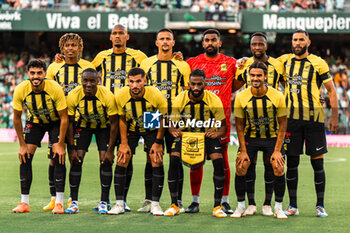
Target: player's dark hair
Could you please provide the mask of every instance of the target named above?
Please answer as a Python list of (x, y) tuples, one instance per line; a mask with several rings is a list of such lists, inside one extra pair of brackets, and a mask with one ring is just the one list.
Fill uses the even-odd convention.
[(172, 35), (174, 39), (174, 34), (172, 30), (167, 28), (164, 28), (160, 29), (157, 33), (156, 38), (158, 38), (158, 34), (162, 32), (169, 32), (171, 35), (172, 33)]
[(94, 74), (92, 75), (96, 77), (99, 78), (99, 74), (95, 69), (91, 68), (88, 68), (84, 70), (81, 75), (82, 78), (85, 77), (85, 76), (87, 73)]
[(201, 69), (195, 69), (191, 72), (190, 77), (191, 80), (191, 77), (202, 77), (205, 81), (206, 77), (205, 72)]
[(137, 67), (133, 67), (135, 68), (130, 69), (128, 73), (128, 77), (133, 76), (141, 75), (143, 79), (145, 76), (145, 71), (141, 68)]
[(265, 38), (266, 41), (267, 39), (267, 38), (265, 34), (261, 32), (257, 32), (251, 35), (251, 39), (256, 36), (259, 36)]
[(306, 31), (302, 29), (300, 29), (296, 30), (293, 34), (293, 35), (297, 33), (302, 33), (305, 34), (309, 39), (309, 33)]
[(220, 38), (221, 35), (219, 31), (215, 29), (207, 29), (205, 32), (204, 30), (203, 37), (204, 38), (206, 34), (215, 34)]
[(257, 61), (255, 61), (255, 62), (251, 64), (249, 68), (249, 72), (253, 69), (262, 69), (264, 73), (264, 75), (267, 75), (268, 71), (268, 69), (265, 63)]
[(39, 59), (33, 59), (35, 60), (31, 60), (27, 65), (27, 69), (29, 72), (29, 69), (33, 67), (34, 68), (43, 68), (44, 71), (46, 71), (46, 64), (43, 60)]

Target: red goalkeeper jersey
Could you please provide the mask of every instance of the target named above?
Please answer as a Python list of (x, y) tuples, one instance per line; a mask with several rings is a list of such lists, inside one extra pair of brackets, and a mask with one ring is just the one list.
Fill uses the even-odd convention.
[(218, 95), (222, 102), (224, 107), (226, 119), (228, 133), (221, 139), (222, 143), (229, 142), (230, 129), (231, 107), (231, 98), (233, 81), (235, 76), (236, 68), (236, 60), (237, 59), (220, 54), (215, 58), (209, 58), (204, 54), (199, 55), (199, 56), (188, 59), (187, 63), (190, 65), (191, 70), (197, 69), (201, 69), (205, 72), (206, 76), (206, 82), (207, 84), (206, 89)]

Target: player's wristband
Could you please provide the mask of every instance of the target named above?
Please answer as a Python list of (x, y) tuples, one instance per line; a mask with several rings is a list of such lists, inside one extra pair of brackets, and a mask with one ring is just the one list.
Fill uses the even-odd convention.
[(160, 144), (162, 145), (163, 143), (163, 139), (157, 139), (156, 138), (155, 143)]

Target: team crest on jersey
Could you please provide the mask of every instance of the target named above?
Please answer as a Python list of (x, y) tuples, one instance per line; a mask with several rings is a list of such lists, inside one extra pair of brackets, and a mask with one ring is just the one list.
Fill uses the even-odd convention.
[(225, 64), (221, 64), (221, 71), (227, 71), (227, 65)]

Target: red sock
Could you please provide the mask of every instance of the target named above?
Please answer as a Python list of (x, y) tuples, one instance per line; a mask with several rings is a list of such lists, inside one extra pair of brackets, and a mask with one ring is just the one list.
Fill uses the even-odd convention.
[(203, 166), (201, 166), (197, 168), (191, 168), (190, 171), (190, 177), (191, 187), (192, 195), (194, 195), (199, 196), (201, 185), (203, 174)]
[(229, 145), (225, 144), (222, 146), (223, 156), (224, 167), (225, 177), (225, 181), (223, 193), (223, 196), (227, 196), (229, 195), (230, 183), (230, 168), (228, 158), (228, 146)]

